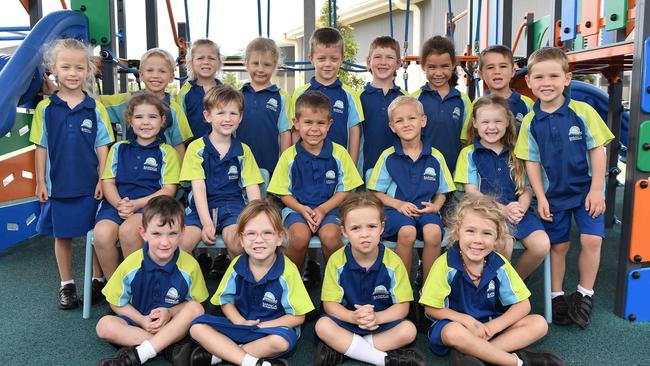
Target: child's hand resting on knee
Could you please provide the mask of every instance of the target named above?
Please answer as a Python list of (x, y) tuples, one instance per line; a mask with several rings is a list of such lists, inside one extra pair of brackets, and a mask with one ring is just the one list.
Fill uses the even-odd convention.
[(487, 340), (491, 338), (492, 336), (491, 332), (488, 327), (484, 326), (486, 325), (469, 315), (465, 315), (461, 323), (474, 335), (479, 338)]

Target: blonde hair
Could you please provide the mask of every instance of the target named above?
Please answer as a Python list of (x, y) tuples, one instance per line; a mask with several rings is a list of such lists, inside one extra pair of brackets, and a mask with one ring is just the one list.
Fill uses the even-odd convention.
[(446, 218), (446, 227), (448, 228), (450, 239), (455, 242), (459, 240), (461, 227), (464, 219), (470, 211), (484, 219), (490, 221), (495, 225), (497, 233), (496, 243), (500, 246), (496, 251), (501, 251), (504, 244), (505, 246), (506, 239), (510, 238), (510, 231), (503, 213), (497, 201), (494, 197), (487, 195), (466, 193), (462, 199), (456, 204)]
[(315, 47), (319, 45), (323, 46), (327, 48), (332, 47), (336, 47), (340, 48), (341, 55), (344, 55), (344, 40), (341, 34), (337, 29), (328, 27), (323, 27), (315, 30), (310, 38), (310, 55), (314, 56), (313, 55)]
[(380, 223), (385, 221), (384, 207), (381, 201), (372, 193), (365, 191), (349, 193), (344, 199), (339, 206), (340, 223), (342, 227), (345, 227), (345, 221), (348, 215), (352, 210), (367, 207), (376, 209), (379, 213)]
[(175, 60), (171, 54), (167, 51), (163, 49), (159, 48), (151, 48), (144, 53), (140, 59), (139, 70), (142, 71), (144, 66), (149, 59), (153, 57), (159, 57), (165, 60), (168, 65), (171, 74), (173, 75), (175, 70)]
[(154, 106), (157, 110), (162, 120), (161, 129), (165, 126), (167, 122), (164, 117), (165, 117), (168, 110), (168, 108), (161, 99), (150, 92), (143, 90), (133, 94), (129, 100), (126, 110), (124, 112), (124, 116), (127, 123), (130, 128), (131, 122), (134, 112), (135, 107), (142, 105), (150, 105)]
[(272, 39), (263, 37), (259, 37), (252, 40), (247, 46), (245, 51), (244, 58), (245, 64), (249, 61), (252, 56), (253, 52), (259, 52), (265, 54), (270, 53), (274, 59), (276, 66), (278, 65), (280, 58), (281, 53), (280, 49), (277, 45)]
[(516, 194), (520, 195), (524, 193), (525, 185), (525, 167), (524, 162), (515, 156), (515, 146), (517, 135), (515, 119), (509, 107), (508, 101), (504, 98), (497, 95), (492, 94), (484, 96), (475, 101), (471, 115), (471, 122), (467, 127), (467, 144), (470, 145), (474, 143), (474, 139), (478, 136), (477, 128), (473, 126), (477, 119), (478, 110), (486, 106), (493, 106), (501, 108), (504, 112), (508, 123), (504, 135), (500, 141), (508, 150), (509, 155), (508, 159), (508, 163), (510, 170), (510, 175), (515, 185)]
[(564, 72), (567, 73), (569, 72), (569, 68), (568, 59), (565, 52), (558, 48), (548, 47), (544, 47), (532, 53), (528, 59), (528, 72), (530, 73), (534, 65), (540, 62), (551, 60), (559, 62)]
[(184, 65), (187, 72), (188, 78), (191, 80), (195, 80), (196, 76), (194, 72), (192, 64), (193, 58), (193, 52), (197, 47), (206, 46), (213, 48), (219, 62), (219, 66), (216, 71), (220, 70), (222, 65), (223, 65), (223, 61), (219, 46), (213, 41), (209, 39), (199, 39), (194, 41), (189, 49), (186, 57), (186, 61)]
[(239, 241), (242, 239), (242, 234), (246, 226), (252, 220), (258, 216), (264, 214), (269, 220), (275, 232), (282, 237), (286, 237), (287, 233), (282, 223), (282, 218), (277, 206), (268, 199), (263, 199), (261, 200), (256, 200), (252, 201), (243, 209), (238, 218), (236, 225), (236, 235)]
[(204, 109), (208, 112), (215, 108), (219, 108), (224, 106), (231, 102), (233, 102), (237, 104), (240, 113), (243, 112), (244, 104), (244, 98), (241, 92), (235, 89), (231, 86), (227, 84), (221, 84), (223, 85), (218, 85), (210, 89), (205, 95), (203, 100), (204, 104)]
[(424, 115), (424, 110), (423, 105), (417, 98), (410, 96), (405, 95), (401, 95), (394, 99), (390, 104), (387, 110), (389, 121), (392, 121), (392, 114), (394, 110), (403, 105), (412, 104), (416, 106), (417, 111), (420, 116)]
[(87, 60), (86, 65), (89, 71), (89, 74), (83, 87), (83, 90), (93, 94), (95, 90), (95, 79), (96, 67), (92, 59), (92, 50), (81, 41), (73, 38), (65, 38), (52, 41), (44, 46), (44, 65), (50, 70), (54, 69), (59, 52), (67, 50), (83, 51), (87, 56)]

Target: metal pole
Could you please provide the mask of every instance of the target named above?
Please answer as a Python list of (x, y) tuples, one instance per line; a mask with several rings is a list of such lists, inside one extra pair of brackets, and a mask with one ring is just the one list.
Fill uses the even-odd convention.
[[(179, 69), (180, 87), (182, 87), (185, 82), (185, 78), (187, 75), (187, 71), (185, 65), (187, 61), (185, 57), (187, 54), (179, 54)], [(185, 39), (186, 35), (186, 23), (182, 22), (177, 22), (177, 30), (179, 39)]]
[[(127, 54), (126, 11), (125, 7), (124, 0), (116, 0), (117, 14), (117, 20), (118, 34), (122, 34), (118, 39), (118, 57), (127, 59)], [(127, 73), (119, 73), (119, 89), (120, 93), (124, 93), (127, 91), (128, 83), (128, 77)]]
[(145, 0), (145, 11), (146, 27), (147, 49), (155, 48), (158, 47), (158, 30), (157, 7), (157, 0)]
[(29, 7), (30, 27), (33, 27), (43, 16), (42, 4), (42, 0), (29, 0)]
[(605, 224), (605, 228), (611, 228), (616, 220), (614, 216), (616, 197), (616, 192), (618, 184), (617, 175), (620, 171), (617, 166), (618, 161), (619, 141), (621, 130), (621, 119), (622, 107), (621, 103), (622, 99), (622, 79), (623, 75), (620, 71), (616, 76), (612, 76), (608, 78), (610, 82), (608, 89), (609, 98), (608, 109), (608, 116), (607, 123), (615, 138), (610, 144), (607, 149), (608, 159), (608, 168), (606, 184), (606, 201)]
[(501, 44), (510, 48), (512, 47), (512, 16), (513, 0), (501, 0), (501, 15), (500, 44)]
[[(316, 0), (308, 0), (304, 2), (303, 19), (303, 27), (304, 31), (303, 38), (303, 60), (309, 59), (310, 53), (310, 43), (309, 45), (310, 38), (315, 29), (316, 18), (315, 17), (315, 4)], [(314, 75), (314, 70), (310, 71), (305, 71), (304, 74), (305, 82), (308, 82)]]
[[(102, 59), (102, 94), (115, 94), (115, 86), (116, 82), (115, 71), (113, 60), (109, 59)], [(111, 54), (115, 54), (115, 16), (115, 4), (114, 0), (108, 0), (109, 14), (109, 24), (110, 30), (109, 34), (113, 35), (108, 45), (100, 47), (103, 50), (110, 50)]]

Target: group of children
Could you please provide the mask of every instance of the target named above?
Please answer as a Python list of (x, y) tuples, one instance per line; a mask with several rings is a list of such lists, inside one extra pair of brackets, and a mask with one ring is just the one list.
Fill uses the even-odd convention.
[[(379, 37), (372, 42), (366, 64), (373, 78), (359, 94), (337, 79), (343, 59), (343, 38), (334, 28), (316, 29), (310, 41), (315, 76), (292, 97), (270, 82), (281, 55), (273, 40), (258, 37), (247, 46), (244, 61), (251, 80), (238, 91), (215, 78), (222, 64), (219, 49), (211, 40), (196, 40), (187, 58), (189, 79), (174, 101), (164, 88), (174, 80), (174, 59), (163, 49), (148, 50), (140, 61), (140, 77), (147, 91), (92, 99), (85, 90), (93, 71), (87, 48), (77, 40), (56, 40), (46, 55), (47, 66), (58, 81), (58, 91), (36, 107), (30, 139), (36, 146), (37, 197), (43, 202), (38, 232), (55, 236), (55, 252), (61, 278), (59, 306), (65, 310), (79, 305), (71, 270), (71, 239), (94, 229), (93, 300), (105, 296), (115, 314), (103, 317), (96, 326), (100, 338), (125, 347), (99, 365), (140, 365), (161, 352), (175, 365), (210, 365), (224, 361), (244, 365), (287, 365), (281, 357), (295, 349), (306, 314), (315, 309), (300, 277), (311, 236), (318, 235), (326, 265), (322, 287), (322, 315), (314, 327), (318, 342), (315, 365), (334, 365), (347, 357), (377, 365), (424, 365), (424, 356), (409, 346), (418, 332), (407, 316), (414, 297), (411, 282), (414, 243), (420, 239), (423, 284), (419, 302), (434, 321), (428, 334), (431, 351), (443, 356), (452, 348), (451, 364), (563, 364), (553, 352), (526, 348), (548, 332), (544, 318), (530, 313), (529, 292), (523, 281), (551, 251), (554, 323), (588, 326), (603, 234), (605, 145), (614, 137), (591, 106), (569, 99), (563, 90), (572, 79), (564, 52), (547, 47), (530, 56), (526, 81), (538, 100), (534, 103), (508, 87), (515, 68), (511, 50), (495, 45), (481, 52), (478, 68), (490, 94), (473, 102), (455, 88), (455, 45), (439, 35), (423, 43), (420, 63), (428, 81), (412, 97), (393, 83), (400, 61), (399, 43), (389, 37)], [(223, 316), (205, 315), (201, 304), (208, 296), (202, 270), (190, 254), (199, 242), (213, 245), (220, 234), (230, 261), (211, 302), (220, 306)], [(572, 215), (581, 233), (580, 278), (576, 293), (566, 296), (562, 290)], [(271, 176), (267, 192), (278, 198), (284, 208), (280, 214), (273, 199), (262, 197), (263, 169)], [(509, 262), (515, 238), (526, 248), (514, 269)], [(178, 182), (187, 182), (187, 208), (176, 200)], [(383, 241), (395, 242), (395, 252), (384, 246)], [(447, 237), (447, 252), (441, 254), (443, 237)], [(364, 185), (369, 192), (350, 193)], [(538, 218), (530, 204), (536, 198)], [(109, 148), (116, 134), (123, 137)], [(184, 339), (188, 333), (198, 346)]]

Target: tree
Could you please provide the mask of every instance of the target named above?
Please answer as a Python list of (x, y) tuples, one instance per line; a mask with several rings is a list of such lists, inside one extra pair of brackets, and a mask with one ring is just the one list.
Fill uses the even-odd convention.
[(244, 83), (238, 79), (236, 74), (232, 72), (227, 72), (223, 74), (222, 82), (231, 86), (236, 90), (240, 90)]
[[(359, 45), (354, 38), (353, 33), (353, 29), (349, 25), (345, 25), (338, 22), (338, 5), (337, 8), (337, 29), (342, 35), (344, 42), (344, 60), (353, 61), (356, 59), (356, 55), (359, 49)], [(339, 75), (340, 80), (359, 92), (364, 86), (364, 79), (352, 72), (340, 70)], [(319, 20), (320, 27), (325, 27), (329, 26), (328, 21), (328, 2), (324, 2), (321, 11), (321, 16)]]

